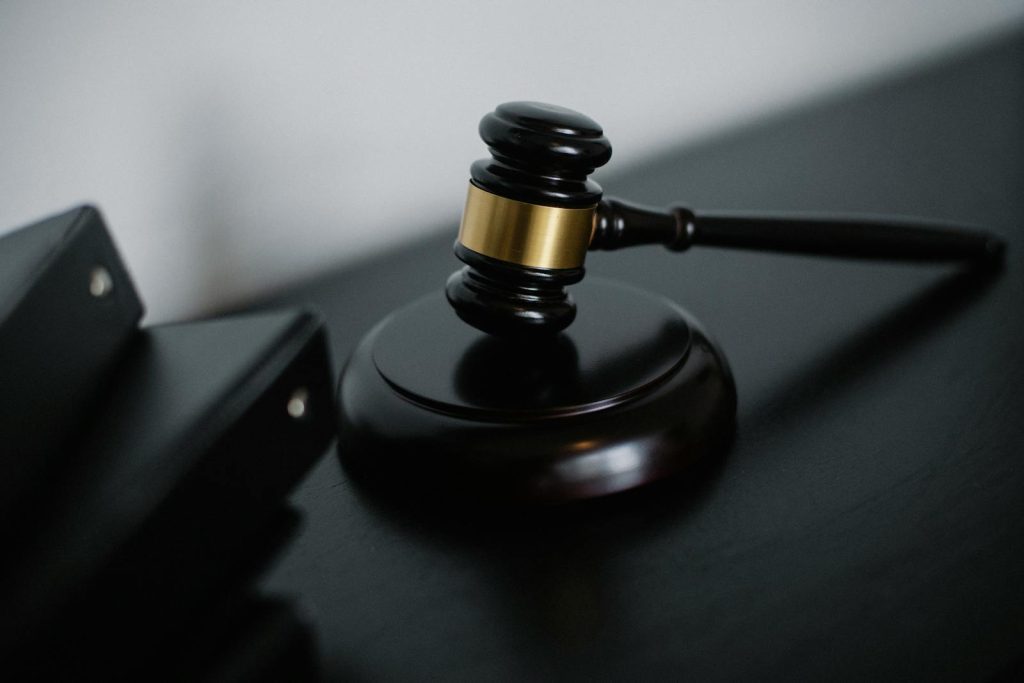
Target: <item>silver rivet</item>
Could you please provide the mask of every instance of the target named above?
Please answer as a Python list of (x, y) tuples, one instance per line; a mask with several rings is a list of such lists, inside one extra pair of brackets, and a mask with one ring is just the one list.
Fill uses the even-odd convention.
[(306, 416), (308, 408), (308, 401), (309, 397), (308, 390), (303, 387), (295, 390), (291, 395), (287, 404), (287, 411), (290, 416), (295, 419), (300, 419)]
[(113, 280), (108, 270), (102, 266), (98, 266), (93, 269), (90, 274), (89, 285), (89, 291), (91, 295), (97, 298), (101, 298), (106, 296), (113, 290)]

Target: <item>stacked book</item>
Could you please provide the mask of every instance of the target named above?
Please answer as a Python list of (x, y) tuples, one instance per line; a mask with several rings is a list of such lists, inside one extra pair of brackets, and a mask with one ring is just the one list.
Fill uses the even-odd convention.
[(143, 305), (97, 210), (81, 207), (0, 237), (0, 536), (5, 558), (0, 567), (0, 670), (4, 679), (70, 679), (307, 680), (316, 676), (314, 639), (292, 600), (260, 594), (255, 580), (293, 534), (299, 517), (288, 504), (288, 495), (327, 447), (333, 436), (332, 375), (323, 324), (314, 312), (285, 311), (140, 327)]

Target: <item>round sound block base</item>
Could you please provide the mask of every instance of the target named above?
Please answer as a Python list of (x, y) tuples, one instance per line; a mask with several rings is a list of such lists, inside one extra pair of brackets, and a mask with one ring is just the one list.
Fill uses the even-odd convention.
[(580, 310), (574, 325), (553, 339), (532, 343), (499, 339), (475, 330), (459, 320), (441, 294), (427, 296), (383, 320), (362, 341), (343, 372), (339, 388), (340, 457), (354, 475), (370, 478), (377, 484), (419, 496), (497, 502), (520, 501), (554, 502), (606, 495), (674, 475), (720, 450), (733, 433), (736, 405), (735, 386), (724, 356), (690, 315), (667, 300), (624, 285), (593, 278), (572, 289)]

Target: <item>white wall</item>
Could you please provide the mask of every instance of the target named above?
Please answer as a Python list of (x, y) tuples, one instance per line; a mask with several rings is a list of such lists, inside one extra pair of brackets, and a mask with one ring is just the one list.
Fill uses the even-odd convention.
[(550, 101), (581, 110), (602, 123), (615, 148), (614, 165), (651, 153), (665, 140), (686, 141), (984, 37), (1024, 20), (1024, 0), (910, 0), (625, 2), (528, 0), (498, 2), (288, 2), (271, 0), (166, 2), (29, 0), (0, 2), (0, 231), (85, 200), (100, 204), (148, 303), (151, 321), (180, 317), (351, 259), (459, 215), (470, 161), (486, 154), (476, 135), (477, 119), (499, 102), (518, 98)]

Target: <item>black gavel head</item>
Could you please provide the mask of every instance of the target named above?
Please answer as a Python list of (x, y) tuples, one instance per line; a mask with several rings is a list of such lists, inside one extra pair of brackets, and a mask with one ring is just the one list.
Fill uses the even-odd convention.
[(576, 316), (575, 304), (564, 288), (583, 279), (585, 255), (593, 233), (595, 210), (601, 198), (601, 188), (587, 176), (610, 159), (611, 147), (598, 123), (580, 113), (557, 106), (531, 102), (514, 102), (501, 105), (481, 119), (479, 131), (493, 158), (478, 160), (472, 165), (470, 187), (454, 253), (467, 265), (449, 278), (446, 289), (447, 299), (462, 319), (480, 330), (503, 337), (522, 338), (550, 336), (567, 327)]

